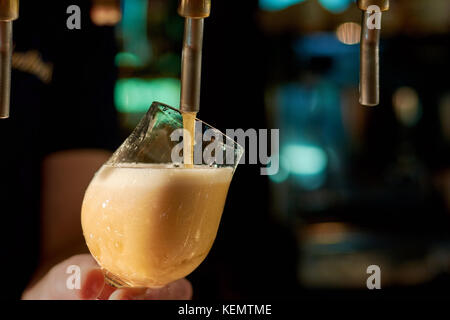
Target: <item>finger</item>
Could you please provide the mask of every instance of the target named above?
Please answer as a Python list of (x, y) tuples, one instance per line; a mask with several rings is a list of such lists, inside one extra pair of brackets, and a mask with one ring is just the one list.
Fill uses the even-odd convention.
[[(44, 300), (87, 300), (96, 299), (102, 291), (105, 283), (103, 274), (94, 259), (88, 254), (74, 256), (68, 259), (55, 266), (32, 288), (24, 295), (23, 299)], [(79, 282), (77, 279), (79, 276)]]
[(116, 288), (112, 286), (107, 283), (105, 283), (105, 285), (102, 291), (98, 297), (96, 298), (99, 300), (108, 300), (111, 295), (117, 288)]
[(192, 293), (193, 291), (191, 283), (185, 279), (181, 279), (173, 282), (162, 288), (157, 289), (151, 288), (140, 288), (136, 289), (132, 288), (124, 288), (114, 291), (111, 295), (109, 299), (112, 300), (187, 300), (192, 298)]

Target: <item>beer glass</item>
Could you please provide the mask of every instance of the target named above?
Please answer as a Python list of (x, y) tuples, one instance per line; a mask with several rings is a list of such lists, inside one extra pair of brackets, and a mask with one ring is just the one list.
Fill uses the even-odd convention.
[(117, 287), (161, 287), (191, 273), (205, 258), (213, 245), (218, 229), (230, 182), (244, 150), (232, 139), (196, 118), (195, 127), (194, 164), (189, 166), (183, 164), (183, 141), (187, 134), (183, 129), (182, 113), (178, 110), (155, 101), (136, 128), (106, 163), (97, 172), (86, 191), (83, 203), (81, 216), (83, 232), (89, 250), (103, 270), (107, 281)]

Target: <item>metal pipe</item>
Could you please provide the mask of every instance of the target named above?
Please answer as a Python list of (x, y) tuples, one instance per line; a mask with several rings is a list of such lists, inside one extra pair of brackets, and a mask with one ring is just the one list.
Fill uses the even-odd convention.
[(19, 0), (0, 0), (0, 118), (8, 118), (10, 113), (10, 101), (11, 79), (12, 42), (13, 20), (18, 19), (19, 9)]
[(203, 32), (204, 30), (204, 18), (210, 15), (211, 0), (180, 0), (178, 11), (180, 15), (186, 18), (185, 25), (183, 48), (182, 55), (181, 80), (181, 86), (180, 107), (181, 111), (198, 113), (200, 107), (201, 71), (202, 63)]
[(380, 29), (374, 29), (370, 30), (365, 23), (369, 15), (366, 11), (363, 15), (363, 19), (361, 35), (360, 52), (360, 104), (367, 106), (375, 106), (379, 104), (379, 49)]
[(201, 79), (203, 32), (204, 28), (204, 19), (186, 18), (185, 23), (185, 28), (184, 41), (182, 55), (181, 84), (181, 97), (180, 106), (181, 110), (188, 112), (198, 112), (200, 105), (200, 97)]
[(10, 113), (10, 101), (11, 79), (11, 70), (12, 48), (12, 21), (0, 21), (0, 119), (8, 118)]
[[(362, 23), (360, 47), (360, 82), (359, 86), (360, 96), (359, 100), (362, 105), (369, 106), (375, 106), (379, 104), (380, 97), (379, 90), (380, 86), (379, 77), (379, 45), (381, 29), (379, 28), (369, 28), (369, 23), (373, 14), (378, 13), (381, 20), (381, 12), (389, 9), (389, 0), (358, 0), (357, 3), (358, 7), (363, 11), (362, 16)], [(372, 9), (375, 5), (378, 11), (378, 12), (368, 11)]]

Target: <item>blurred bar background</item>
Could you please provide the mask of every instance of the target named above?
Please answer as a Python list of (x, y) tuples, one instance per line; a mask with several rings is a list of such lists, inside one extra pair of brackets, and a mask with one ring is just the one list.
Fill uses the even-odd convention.
[[(353, 0), (247, 0), (238, 2), (213, 0), (211, 16), (205, 22), (201, 108), (199, 118), (220, 129), (280, 128), (280, 171), (269, 177), (259, 175), (259, 165), (244, 165), (239, 168), (232, 184), (216, 242), (205, 262), (189, 278), (194, 284), (195, 298), (224, 298), (297, 297), (309, 294), (327, 295), (366, 292), (367, 266), (380, 265), (382, 286), (387, 294), (448, 296), (450, 281), (450, 85), (448, 73), (450, 69), (450, 2), (446, 0), (392, 0), (390, 10), (383, 14), (380, 51), (380, 106), (363, 108), (358, 101), (359, 51), (361, 13)], [(177, 0), (91, 0), (90, 20), (100, 30), (113, 29), (118, 48), (115, 60), (118, 76), (114, 89), (114, 103), (120, 119), (121, 138), (126, 137), (155, 100), (179, 107), (181, 51), (184, 21), (177, 13)]]
[[(238, 8), (229, 1), (213, 1), (211, 18), (206, 21), (201, 119), (221, 128), (280, 128), (280, 172), (266, 180), (251, 169), (241, 167), (231, 188), (222, 226), (215, 248), (205, 263), (192, 276), (202, 289), (199, 295), (207, 295), (212, 289), (202, 277), (220, 277), (222, 282), (215, 288), (218, 296), (234, 297), (260, 295), (298, 295), (309, 290), (365, 290), (368, 266), (374, 264), (381, 266), (383, 287), (398, 292), (422, 293), (429, 289), (441, 295), (450, 281), (450, 152), (450, 90), (448, 78), (450, 52), (450, 3), (446, 0), (394, 0), (382, 19), (380, 61), (381, 104), (377, 107), (363, 107), (358, 102), (360, 11), (352, 0), (248, 0)], [(183, 24), (176, 12), (176, 1), (148, 0), (124, 0), (120, 1), (93, 1), (92, 20), (99, 24), (116, 24), (116, 35), (122, 49), (115, 58), (120, 72), (115, 91), (115, 101), (125, 132), (134, 126), (151, 101), (158, 100), (177, 106), (179, 98), (180, 48)]]

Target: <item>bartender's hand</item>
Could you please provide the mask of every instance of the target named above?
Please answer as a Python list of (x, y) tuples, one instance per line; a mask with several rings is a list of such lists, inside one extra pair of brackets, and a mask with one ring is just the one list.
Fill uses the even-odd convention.
[[(192, 299), (192, 287), (189, 281), (185, 279), (178, 280), (160, 289), (116, 289), (105, 283), (103, 274), (95, 260), (88, 254), (83, 254), (74, 256), (62, 262), (55, 266), (38, 282), (23, 293), (22, 299), (27, 300), (93, 300), (97, 299), (106, 300), (182, 300)], [(71, 274), (66, 273), (67, 268), (72, 265), (79, 266), (81, 271), (81, 289), (69, 289), (66, 284)]]

